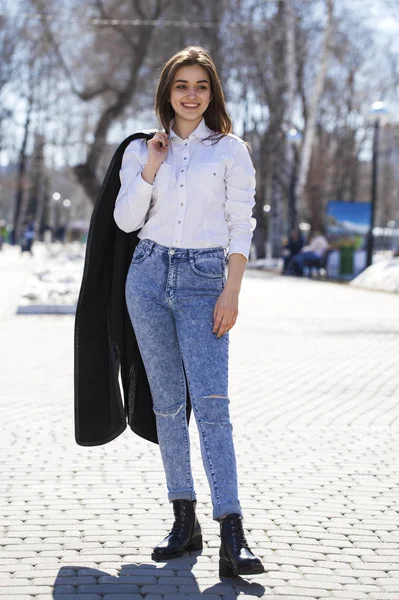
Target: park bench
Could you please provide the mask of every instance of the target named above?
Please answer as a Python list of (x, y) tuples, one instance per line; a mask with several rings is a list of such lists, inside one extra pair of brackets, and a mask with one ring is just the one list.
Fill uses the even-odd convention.
[(315, 258), (311, 260), (307, 260), (304, 266), (304, 276), (306, 273), (309, 278), (313, 277), (314, 272), (318, 278), (323, 274), (324, 278), (327, 273), (327, 264), (329, 255), (332, 251), (332, 249), (328, 249), (323, 255), (323, 256), (319, 258)]

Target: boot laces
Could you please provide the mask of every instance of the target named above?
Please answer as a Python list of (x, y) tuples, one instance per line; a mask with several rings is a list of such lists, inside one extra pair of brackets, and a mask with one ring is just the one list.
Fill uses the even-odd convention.
[(170, 532), (170, 535), (174, 534), (180, 539), (182, 535), (184, 529), (184, 525), (186, 521), (186, 507), (183, 505), (181, 505), (181, 511), (175, 510), (175, 521)]
[(233, 543), (236, 549), (247, 548), (249, 551), (249, 547), (243, 528), (242, 523), (240, 519), (232, 519), (231, 521), (232, 529), (232, 533)]

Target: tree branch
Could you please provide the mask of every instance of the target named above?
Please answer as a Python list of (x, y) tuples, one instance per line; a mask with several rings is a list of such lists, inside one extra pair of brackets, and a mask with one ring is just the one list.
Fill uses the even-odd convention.
[[(119, 33), (130, 48), (131, 47), (135, 52), (137, 48), (132, 38), (122, 26), (118, 24), (113, 24), (108, 26)], [(99, 11), (102, 19), (112, 19), (107, 13), (104, 8), (102, 0), (96, 0), (96, 4)], [(141, 16), (140, 14), (139, 12), (139, 16)]]
[(135, 92), (138, 81), (137, 74), (147, 54), (147, 50), (151, 40), (151, 33), (154, 28), (153, 24), (148, 32), (149, 27), (141, 28), (137, 44), (138, 51), (133, 56), (130, 67), (130, 76), (124, 88), (118, 91), (114, 102), (104, 110), (97, 123), (94, 134), (94, 141), (91, 145), (85, 163), (76, 165), (74, 169), (75, 174), (79, 182), (94, 203), (100, 189), (100, 181), (98, 180), (96, 171), (99, 160), (104, 148), (108, 131), (112, 123), (126, 108)]

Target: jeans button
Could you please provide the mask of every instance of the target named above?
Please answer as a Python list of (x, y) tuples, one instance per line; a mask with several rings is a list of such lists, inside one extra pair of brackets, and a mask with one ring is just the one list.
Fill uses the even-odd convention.
[(170, 249), (169, 253), (170, 255), (174, 255), (175, 254), (175, 250), (174, 249)]

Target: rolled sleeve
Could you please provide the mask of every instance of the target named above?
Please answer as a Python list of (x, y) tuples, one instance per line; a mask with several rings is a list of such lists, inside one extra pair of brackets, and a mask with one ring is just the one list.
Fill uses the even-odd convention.
[(121, 185), (115, 204), (113, 216), (118, 227), (122, 230), (127, 233), (140, 229), (144, 225), (146, 217), (150, 204), (154, 186), (145, 181), (142, 176), (143, 165), (142, 162), (146, 158), (142, 155), (141, 144), (146, 142), (141, 140), (133, 140), (127, 147), (123, 155), (121, 169), (119, 174)]
[(253, 232), (256, 226), (256, 219), (252, 217), (252, 210), (255, 203), (256, 173), (246, 145), (241, 140), (237, 140), (233, 162), (231, 167), (226, 174), (226, 192), (225, 215), (227, 222), (229, 233), (229, 241), (228, 256), (233, 253), (241, 253), (248, 261)]

